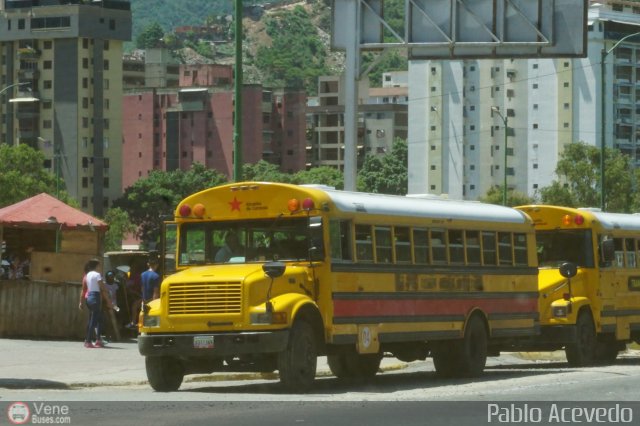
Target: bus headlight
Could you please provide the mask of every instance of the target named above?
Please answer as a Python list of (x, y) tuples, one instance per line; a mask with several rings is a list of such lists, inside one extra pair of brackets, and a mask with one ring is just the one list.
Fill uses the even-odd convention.
[(260, 325), (283, 324), (287, 324), (287, 317), (286, 312), (255, 312), (251, 314), (251, 323), (254, 325)]
[(143, 317), (143, 327), (159, 327), (160, 325), (160, 316), (156, 316), (146, 315), (144, 316)]
[(567, 316), (568, 310), (566, 305), (562, 305), (564, 306), (556, 306), (552, 307), (552, 313), (553, 317), (562, 318), (566, 318)]

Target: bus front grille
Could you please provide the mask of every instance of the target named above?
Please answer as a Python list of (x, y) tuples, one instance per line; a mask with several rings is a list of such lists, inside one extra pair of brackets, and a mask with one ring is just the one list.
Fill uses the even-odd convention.
[(240, 282), (216, 282), (214, 283), (175, 283), (170, 285), (169, 292), (169, 315), (194, 314), (237, 314), (241, 313), (242, 303), (242, 286)]

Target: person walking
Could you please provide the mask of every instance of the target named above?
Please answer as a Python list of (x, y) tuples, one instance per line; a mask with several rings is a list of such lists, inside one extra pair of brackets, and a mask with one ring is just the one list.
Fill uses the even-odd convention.
[[(85, 300), (90, 312), (84, 343), (85, 348), (101, 348), (105, 346), (101, 340), (101, 312), (102, 296), (108, 294), (101, 275), (96, 269), (100, 262), (96, 259), (91, 259), (86, 266), (87, 272), (85, 277), (86, 283), (86, 298)], [(113, 308), (110, 299), (107, 295), (106, 299), (108, 308)], [(82, 299), (78, 307), (82, 310)], [(93, 342), (95, 335), (95, 345)]]
[[(141, 307), (149, 301), (159, 298), (160, 282), (160, 276), (156, 271), (158, 267), (158, 261), (152, 258), (148, 263), (148, 269), (140, 275), (141, 281), (142, 298), (139, 302), (135, 304), (132, 310), (132, 322), (126, 327), (130, 329), (138, 329), (138, 324), (133, 322), (135, 317), (136, 320)], [(136, 316), (133, 316), (135, 312)]]

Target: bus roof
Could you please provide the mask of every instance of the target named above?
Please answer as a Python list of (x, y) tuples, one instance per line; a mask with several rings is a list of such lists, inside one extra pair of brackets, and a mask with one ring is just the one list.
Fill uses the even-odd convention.
[(531, 214), (535, 211), (547, 210), (550, 211), (557, 211), (559, 215), (570, 214), (575, 215), (580, 214), (587, 220), (591, 222), (596, 222), (602, 229), (606, 230), (623, 229), (627, 230), (640, 231), (640, 214), (634, 214), (602, 212), (598, 209), (588, 208), (576, 208), (548, 205), (530, 205), (515, 207)]
[(494, 222), (525, 223), (529, 220), (522, 212), (508, 207), (477, 202), (452, 200), (435, 197), (418, 197), (363, 193), (324, 189), (326, 193), (333, 202), (338, 210), (345, 212), (364, 212), (375, 214), (397, 216), (408, 216), (430, 218), (443, 218), (461, 220), (480, 220)]

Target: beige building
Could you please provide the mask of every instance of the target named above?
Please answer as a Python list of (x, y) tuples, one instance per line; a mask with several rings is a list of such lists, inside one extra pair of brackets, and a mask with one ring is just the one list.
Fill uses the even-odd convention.
[[(45, 2), (32, 0), (9, 1), (0, 0), (0, 50), (1, 54), (0, 77), (5, 92), (0, 100), (0, 143), (27, 144), (43, 151), (47, 159), (45, 166), (63, 178), (68, 193), (77, 200), (83, 210), (101, 217), (113, 200), (121, 195), (122, 100), (123, 42), (131, 39), (131, 15), (129, 2), (120, 0), (84, 2), (77, 0), (53, 0)], [(34, 102), (6, 102), (15, 97), (38, 100)]]

